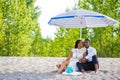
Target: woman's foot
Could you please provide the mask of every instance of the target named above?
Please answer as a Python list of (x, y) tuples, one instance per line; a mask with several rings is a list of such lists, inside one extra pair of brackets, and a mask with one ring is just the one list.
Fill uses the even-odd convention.
[(57, 74), (63, 74), (61, 72), (57, 72)]
[(61, 65), (62, 64), (58, 64), (55, 66), (59, 69)]

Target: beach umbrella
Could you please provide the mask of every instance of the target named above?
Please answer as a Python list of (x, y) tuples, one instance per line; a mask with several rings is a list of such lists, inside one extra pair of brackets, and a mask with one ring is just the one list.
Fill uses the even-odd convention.
[(59, 14), (54, 17), (53, 17), (49, 20), (48, 24), (57, 26), (67, 28), (80, 28), (81, 32), (80, 30), (80, 39), (82, 36), (81, 31), (82, 33), (82, 28), (86, 28), (99, 27), (103, 27), (112, 26), (119, 23), (118, 21), (105, 15), (92, 11), (81, 9), (77, 10), (72, 11)]

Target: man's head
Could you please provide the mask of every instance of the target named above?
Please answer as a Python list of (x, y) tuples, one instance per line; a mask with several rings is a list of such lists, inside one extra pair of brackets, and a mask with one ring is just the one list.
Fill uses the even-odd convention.
[(84, 45), (87, 49), (90, 45), (90, 40), (89, 39), (85, 39), (84, 41)]

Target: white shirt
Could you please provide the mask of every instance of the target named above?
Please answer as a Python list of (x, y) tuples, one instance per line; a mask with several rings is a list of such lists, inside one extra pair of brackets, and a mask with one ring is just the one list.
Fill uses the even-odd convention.
[(88, 52), (88, 56), (87, 54), (86, 58), (88, 61), (88, 62), (92, 61), (92, 56), (96, 55), (96, 49), (92, 47), (88, 47), (90, 48), (87, 48)]

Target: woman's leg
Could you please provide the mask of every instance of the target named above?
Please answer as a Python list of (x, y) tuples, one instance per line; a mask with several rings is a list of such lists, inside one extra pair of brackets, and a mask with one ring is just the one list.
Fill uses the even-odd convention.
[(58, 74), (61, 74), (66, 68), (69, 63), (69, 61), (64, 61), (61, 65), (59, 69), (58, 70)]

